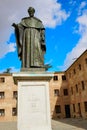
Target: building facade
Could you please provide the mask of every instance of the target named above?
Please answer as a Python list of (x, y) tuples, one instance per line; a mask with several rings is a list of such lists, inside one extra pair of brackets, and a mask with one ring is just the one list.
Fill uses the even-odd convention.
[(70, 89), (68, 89), (70, 97), (70, 105), (71, 117), (82, 117), (87, 118), (87, 49), (73, 64), (69, 67), (65, 73), (66, 73), (66, 75), (68, 82), (68, 88)]
[(50, 99), (51, 113), (51, 117), (54, 118), (69, 117), (70, 117), (70, 102), (68, 90), (68, 83), (66, 77), (65, 72), (56, 72), (55, 71), (54, 76), (50, 82)]
[(14, 83), (13, 79), (12, 74), (0, 74), (0, 121), (16, 121), (17, 109), (16, 110), (17, 106), (17, 87)]
[[(62, 72), (54, 72), (54, 77), (51, 79), (49, 88), (50, 96), (51, 115), (52, 118), (69, 118), (71, 117), (76, 118), (74, 117), (79, 118), (77, 117), (87, 118), (87, 49), (66, 71)], [(13, 79), (12, 74), (6, 73), (2, 73), (4, 74), (0, 74), (0, 121), (16, 121), (17, 119), (17, 85), (15, 85)]]

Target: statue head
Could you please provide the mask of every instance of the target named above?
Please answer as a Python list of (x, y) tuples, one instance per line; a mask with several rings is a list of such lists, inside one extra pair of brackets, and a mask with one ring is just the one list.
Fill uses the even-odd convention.
[(33, 7), (29, 7), (28, 12), (31, 18), (32, 16), (33, 18), (35, 11), (35, 9)]

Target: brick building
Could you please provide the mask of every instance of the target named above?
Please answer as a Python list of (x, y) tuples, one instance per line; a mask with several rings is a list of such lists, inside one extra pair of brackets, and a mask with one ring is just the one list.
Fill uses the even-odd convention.
[(51, 114), (52, 118), (57, 118), (66, 117), (70, 117), (70, 100), (68, 90), (68, 83), (66, 77), (65, 72), (55, 72), (54, 75), (53, 79), (50, 81), (50, 101), (51, 105), (50, 103), (51, 109)]
[(69, 67), (65, 73), (66, 73), (66, 75), (68, 82), (68, 88), (70, 100), (70, 105), (71, 117), (82, 117), (87, 118), (87, 49), (73, 64)]
[(13, 79), (12, 74), (8, 74), (4, 73), (6, 74), (2, 73), (4, 74), (0, 74), (0, 121), (15, 121), (17, 117), (16, 118), (17, 110), (16, 112), (17, 102), (17, 87), (14, 83)]
[[(54, 118), (63, 118), (76, 117), (80, 117), (87, 118), (87, 50), (64, 72), (55, 72), (53, 77), (50, 82), (50, 89), (49, 87), (50, 95), (50, 99), (51, 113), (51, 117)], [(16, 121), (17, 119), (17, 87), (14, 83), (13, 79), (12, 74), (6, 73), (2, 73), (4, 74), (0, 74), (0, 121)]]

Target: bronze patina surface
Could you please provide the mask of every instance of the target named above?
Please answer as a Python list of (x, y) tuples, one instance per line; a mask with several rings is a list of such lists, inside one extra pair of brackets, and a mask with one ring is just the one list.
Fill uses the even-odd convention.
[(15, 29), (16, 42), (17, 44), (18, 56), (21, 61), (21, 68), (46, 68), (47, 70), (48, 65), (44, 65), (44, 55), (46, 51), (45, 38), (45, 29), (42, 23), (42, 21), (35, 17), (34, 18), (35, 9), (33, 7), (29, 7), (28, 11), (29, 15), (29, 17), (22, 18), (21, 22), (17, 24), (13, 23), (12, 25)]

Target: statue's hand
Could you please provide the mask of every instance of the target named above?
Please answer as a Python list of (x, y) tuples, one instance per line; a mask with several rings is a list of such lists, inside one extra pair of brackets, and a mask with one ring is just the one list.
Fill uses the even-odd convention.
[(13, 23), (12, 25), (13, 27), (17, 27), (17, 24)]

